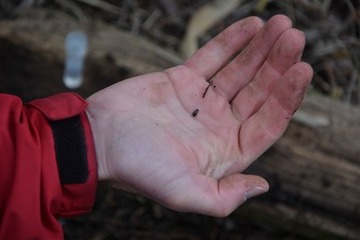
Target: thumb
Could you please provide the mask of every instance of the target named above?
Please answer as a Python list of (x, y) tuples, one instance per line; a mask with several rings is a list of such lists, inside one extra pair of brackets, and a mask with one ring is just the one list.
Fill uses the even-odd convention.
[(173, 194), (163, 199), (155, 198), (153, 199), (167, 207), (178, 211), (199, 213), (202, 214), (217, 217), (225, 217), (227, 216), (248, 199), (255, 196), (268, 191), (269, 187), (268, 183), (262, 178), (255, 175), (234, 174), (218, 180), (212, 178), (208, 176), (201, 175), (197, 175), (190, 184), (187, 184), (173, 188), (179, 191), (173, 191)]
[(255, 175), (234, 174), (229, 176), (225, 177), (219, 181), (218, 186), (218, 196), (216, 206), (219, 206), (213, 209), (214, 211), (214, 216), (218, 216), (220, 217), (227, 216), (248, 199), (268, 191), (269, 186), (266, 180), (260, 177)]

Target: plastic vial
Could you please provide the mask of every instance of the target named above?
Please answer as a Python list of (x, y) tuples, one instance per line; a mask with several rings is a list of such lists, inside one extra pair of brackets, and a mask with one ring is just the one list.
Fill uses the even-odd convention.
[(65, 52), (66, 56), (64, 73), (63, 77), (63, 81), (66, 87), (73, 89), (79, 88), (83, 82), (83, 74), (84, 62), (85, 58), (88, 48), (88, 40), (87, 36), (84, 32), (78, 31), (74, 31), (66, 35), (65, 41)]

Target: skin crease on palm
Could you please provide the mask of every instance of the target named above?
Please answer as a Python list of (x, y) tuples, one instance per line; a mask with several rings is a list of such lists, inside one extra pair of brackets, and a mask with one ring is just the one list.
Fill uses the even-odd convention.
[[(293, 114), (301, 102), (312, 77), (312, 68), (300, 60), (305, 43), (304, 34), (300, 31), (293, 28), (290, 19), (282, 15), (276, 15), (264, 24), (258, 17), (249, 17), (233, 24), (199, 50), (181, 65), (164, 71), (147, 74), (122, 81), (96, 93), (88, 98), (89, 105), (87, 112), (92, 128), (98, 165), (98, 180), (108, 180), (116, 183), (117, 187), (123, 190), (142, 194), (169, 208), (179, 211), (192, 212), (219, 217), (227, 216), (249, 198), (268, 191), (269, 185), (263, 178), (253, 175), (240, 174), (283, 134)], [(211, 81), (211, 85), (203, 98), (205, 89)]]

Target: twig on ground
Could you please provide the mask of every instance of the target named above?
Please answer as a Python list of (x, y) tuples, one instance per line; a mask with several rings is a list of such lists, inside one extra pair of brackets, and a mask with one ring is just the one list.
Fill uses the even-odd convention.
[(355, 92), (356, 84), (357, 82), (358, 84), (360, 79), (359, 77), (359, 73), (358, 71), (354, 69), (351, 76), (350, 81), (347, 88), (347, 92), (344, 98), (344, 101), (348, 103), (350, 103), (352, 99), (353, 93)]
[(162, 7), (163, 7), (166, 14), (167, 15), (173, 15), (177, 12), (179, 11), (176, 1), (172, 0), (157, 0)]
[(160, 10), (159, 9), (155, 9), (150, 15), (144, 22), (142, 25), (142, 27), (144, 30), (148, 30), (155, 25), (156, 22), (161, 16), (162, 15)]
[(131, 32), (134, 34), (138, 35), (140, 33), (140, 29), (142, 25), (145, 14), (146, 16), (146, 11), (140, 8), (139, 8), (135, 10), (135, 11), (131, 16)]
[(120, 15), (122, 13), (121, 8), (112, 4), (99, 0), (76, 0), (78, 1), (100, 9), (111, 13)]
[(68, 0), (54, 0), (55, 2), (61, 6), (62, 6), (66, 9), (67, 9), (78, 19), (80, 23), (85, 24), (88, 22), (88, 19), (81, 9), (74, 3)]

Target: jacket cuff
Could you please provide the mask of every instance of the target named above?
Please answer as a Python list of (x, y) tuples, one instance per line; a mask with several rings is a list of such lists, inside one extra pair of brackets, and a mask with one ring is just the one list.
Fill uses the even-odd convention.
[(94, 204), (97, 186), (97, 165), (95, 155), (95, 150), (91, 127), (86, 114), (85, 110), (88, 104), (78, 95), (74, 93), (62, 93), (47, 98), (34, 100), (26, 105), (28, 105), (35, 108), (41, 112), (48, 120), (52, 130), (55, 148), (55, 156), (57, 163), (62, 196), (60, 209), (57, 215), (61, 217), (67, 217), (85, 213), (91, 211)]

